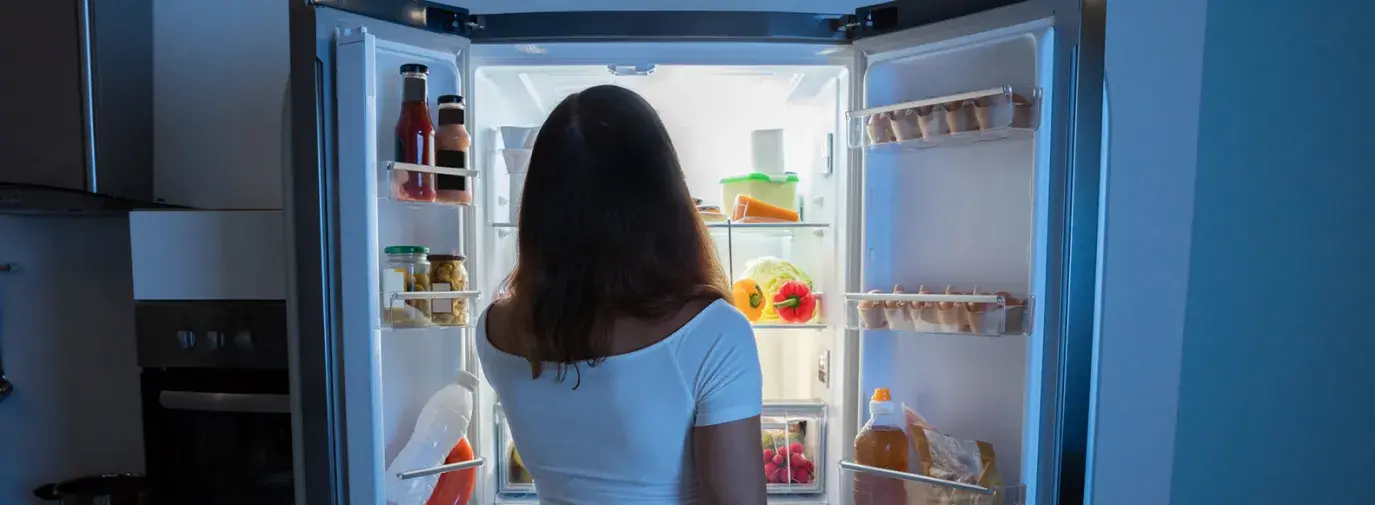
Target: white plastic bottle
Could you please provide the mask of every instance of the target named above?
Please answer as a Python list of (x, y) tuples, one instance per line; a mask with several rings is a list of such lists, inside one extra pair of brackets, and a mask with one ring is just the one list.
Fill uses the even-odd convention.
[(400, 480), (398, 473), (427, 468), (442, 464), (450, 451), (466, 433), (473, 413), (473, 395), (478, 386), (478, 378), (471, 373), (460, 371), (453, 382), (440, 389), (428, 400), (418, 417), (414, 430), (405, 446), (387, 468), (385, 476), (387, 500), (398, 505), (424, 505), (432, 493), (439, 479), (439, 474), (406, 480)]

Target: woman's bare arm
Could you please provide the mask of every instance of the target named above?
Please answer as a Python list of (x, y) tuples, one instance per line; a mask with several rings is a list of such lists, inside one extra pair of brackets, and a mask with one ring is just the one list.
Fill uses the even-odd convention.
[(694, 427), (692, 434), (696, 469), (709, 504), (724, 505), (766, 505), (766, 486), (761, 460), (762, 453), (759, 444), (761, 429), (760, 416), (756, 416), (715, 425)]

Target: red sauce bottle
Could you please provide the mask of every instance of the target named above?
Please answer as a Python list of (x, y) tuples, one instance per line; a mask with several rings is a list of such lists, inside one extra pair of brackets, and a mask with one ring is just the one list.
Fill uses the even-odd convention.
[[(420, 64), (405, 64), (399, 69), (402, 77), (403, 98), (400, 115), (396, 128), (396, 161), (421, 165), (433, 166), (435, 159), (434, 128), (430, 118), (427, 100), (427, 87), (428, 67)], [(399, 170), (392, 170), (392, 191), (395, 198), (403, 200), (432, 202), (436, 201), (435, 177), (433, 173)]]

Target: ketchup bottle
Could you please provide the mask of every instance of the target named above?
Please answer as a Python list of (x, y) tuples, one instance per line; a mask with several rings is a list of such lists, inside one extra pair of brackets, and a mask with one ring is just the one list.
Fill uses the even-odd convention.
[[(434, 128), (430, 118), (427, 100), (427, 87), (428, 67), (420, 64), (406, 64), (401, 66), (400, 71), (403, 81), (403, 94), (400, 114), (396, 128), (396, 161), (413, 164), (433, 166), (435, 161)], [(434, 173), (392, 170), (393, 197), (403, 200), (432, 202), (436, 200), (435, 178)]]

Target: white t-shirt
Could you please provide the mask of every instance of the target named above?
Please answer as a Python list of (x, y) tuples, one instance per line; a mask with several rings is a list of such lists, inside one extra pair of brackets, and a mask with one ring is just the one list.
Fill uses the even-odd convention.
[(521, 459), (536, 483), (542, 505), (657, 504), (672, 505), (697, 503), (700, 490), (693, 461), (691, 428), (731, 422), (762, 413), (762, 377), (752, 328), (746, 318), (724, 300), (712, 303), (670, 336), (645, 348), (608, 358), (594, 368), (580, 362), (577, 372), (570, 367), (563, 382), (557, 382), (555, 365), (546, 364), (541, 378), (532, 380), (530, 364), (523, 358), (493, 348), (486, 335), (486, 313), (478, 320), (478, 354), (486, 377), (498, 394)]

